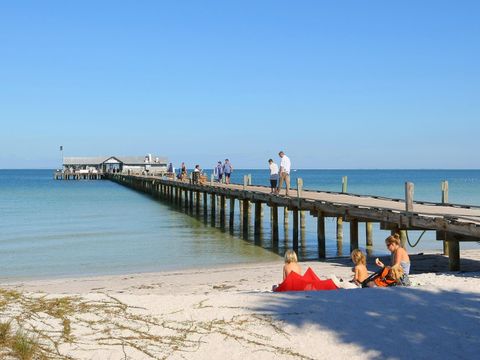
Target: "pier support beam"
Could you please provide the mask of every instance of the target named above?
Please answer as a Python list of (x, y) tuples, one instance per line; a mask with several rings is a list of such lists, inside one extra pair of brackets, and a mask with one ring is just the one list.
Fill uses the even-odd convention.
[(279, 237), (278, 228), (278, 206), (276, 205), (272, 205), (270, 209), (270, 210), (272, 213), (272, 242), (278, 246)]
[(194, 194), (193, 190), (190, 190), (189, 193), (189, 209), (192, 213), (193, 212)]
[(260, 236), (261, 232), (261, 222), (262, 214), (261, 216), (262, 208), (262, 203), (260, 202), (255, 202), (254, 207), (255, 205), (254, 230), (254, 234), (256, 238)]
[(371, 222), (367, 222), (365, 223), (366, 237), (366, 247), (367, 255), (370, 256), (372, 255), (373, 251), (373, 223)]
[(225, 199), (225, 195), (220, 195), (220, 224), (221, 228), (225, 228), (225, 207), (226, 203)]
[(201, 200), (200, 192), (198, 191), (196, 191), (196, 214), (199, 215), (200, 213), (200, 198)]
[(350, 221), (350, 253), (355, 249), (357, 249), (359, 244), (358, 235), (358, 220), (355, 219)]
[(235, 211), (235, 198), (233, 197), (230, 198), (229, 211), (229, 228), (231, 233), (233, 233), (234, 225), (235, 216), (234, 218)]
[(289, 212), (287, 207), (284, 207), (284, 225), (288, 225), (289, 221)]
[(208, 196), (207, 192), (203, 192), (203, 209), (204, 217), (207, 216), (208, 210)]
[(300, 213), (300, 227), (301, 229), (305, 229), (306, 225), (306, 216), (305, 211), (301, 210)]
[(293, 211), (293, 249), (298, 255), (298, 249), (299, 231), (299, 213), (298, 208), (295, 208)]
[(249, 226), (249, 210), (250, 204), (248, 200), (244, 199), (242, 202), (243, 212), (243, 223), (242, 221), (243, 229), (243, 236), (244, 238), (248, 238)]
[(215, 225), (216, 209), (216, 201), (215, 194), (211, 193), (213, 194), (210, 194), (210, 198), (211, 216), (211, 222), (213, 226)]
[(452, 271), (459, 271), (460, 269), (460, 250), (459, 241), (454, 240), (447, 237), (448, 252), (449, 262), (449, 270)]
[[(450, 201), (448, 200), (449, 188), (448, 181), (443, 181), (441, 184), (442, 196), (441, 200), (442, 204), (446, 204)], [(443, 239), (443, 251), (444, 255), (449, 255), (449, 251), (448, 250), (449, 248), (446, 239)]]
[(405, 248), (407, 243), (407, 231), (405, 230), (399, 230), (400, 239), (401, 245), (404, 249)]
[(324, 217), (322, 212), (318, 210), (317, 217), (317, 233), (318, 251), (318, 255), (320, 259), (322, 259), (326, 258), (326, 246), (325, 225), (325, 217)]
[(343, 218), (344, 217), (341, 216), (337, 217), (336, 228), (337, 248), (337, 255), (340, 256), (342, 255), (343, 249)]

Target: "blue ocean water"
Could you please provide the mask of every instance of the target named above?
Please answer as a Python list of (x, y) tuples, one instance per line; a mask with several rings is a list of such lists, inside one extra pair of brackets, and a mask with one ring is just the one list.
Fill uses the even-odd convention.
[[(241, 239), (241, 230), (238, 226), (231, 232), (212, 226), (201, 217), (188, 216), (181, 209), (109, 181), (54, 181), (51, 170), (0, 170), (0, 279), (39, 278), (112, 274), (121, 274), (277, 260), (291, 242), (291, 229), (280, 229), (281, 241), (277, 248), (270, 242), (269, 208), (265, 208), (264, 235), (259, 239), (253, 240), (253, 233), (247, 240)], [(304, 180), (304, 188), (334, 191), (341, 191), (341, 176), (348, 176), (348, 192), (400, 198), (404, 197), (404, 181), (415, 182), (415, 200), (440, 201), (440, 181), (449, 180), (450, 203), (480, 205), (480, 170), (297, 170), (292, 173), (292, 185), (298, 176)], [(305, 228), (300, 232), (300, 259), (314, 259), (317, 253), (316, 240), (316, 220), (307, 215)], [(335, 221), (327, 221), (327, 256), (347, 255), (349, 244), (345, 241), (342, 249), (337, 247), (335, 236)], [(232, 177), (232, 182), (243, 183), (243, 174), (251, 174), (253, 183), (268, 185), (268, 170), (236, 170)], [(441, 248), (441, 242), (436, 241), (433, 233), (428, 233), (411, 253)], [(375, 227), (374, 254), (386, 253), (382, 241), (388, 233)], [(462, 248), (479, 246), (477, 243), (462, 244)], [(412, 241), (418, 236), (418, 232), (411, 232)], [(343, 238), (348, 239), (348, 225)], [(360, 235), (365, 231), (360, 227)]]

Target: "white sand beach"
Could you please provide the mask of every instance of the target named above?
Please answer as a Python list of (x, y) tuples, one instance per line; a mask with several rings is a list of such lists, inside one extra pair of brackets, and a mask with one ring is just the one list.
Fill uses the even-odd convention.
[[(480, 348), (480, 250), (462, 251), (463, 266), (471, 272), (438, 272), (437, 266), (445, 268), (447, 258), (431, 255), (412, 256), (412, 266), (415, 272), (411, 277), (413, 287), (406, 288), (358, 289), (314, 292), (271, 293), (272, 285), (281, 281), (282, 262), (172, 272), (18, 282), (2, 285), (1, 321), (12, 319), (21, 322), (26, 332), (34, 328), (39, 342), (48, 350), (49, 358), (101, 359), (243, 359), (252, 355), (259, 359), (421, 359), (444, 358), (471, 359), (476, 357)], [(309, 266), (323, 279), (332, 274), (347, 279), (351, 278), (351, 265), (347, 259), (335, 259), (325, 262), (310, 262), (301, 264), (304, 271)], [(14, 358), (6, 349), (2, 355), (4, 359)]]

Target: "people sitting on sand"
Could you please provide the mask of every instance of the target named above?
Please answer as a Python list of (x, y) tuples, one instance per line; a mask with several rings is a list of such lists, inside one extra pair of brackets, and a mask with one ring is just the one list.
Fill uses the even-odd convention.
[(301, 275), (301, 269), (295, 251), (291, 250), (287, 250), (285, 254), (285, 263), (283, 267), (283, 280), (281, 284), (272, 286), (272, 290), (275, 292), (294, 291), (310, 291), (333, 290), (339, 289), (338, 288), (331, 279), (322, 280), (315, 274), (311, 268), (308, 268), (305, 274)]
[(284, 258), (285, 263), (283, 267), (283, 280), (285, 280), (288, 275), (292, 270), (301, 276), (302, 272), (300, 265), (298, 263), (298, 259), (296, 254), (294, 250), (293, 250), (288, 249), (285, 253)]
[(358, 249), (354, 249), (351, 254), (352, 261), (355, 265), (352, 270), (354, 273), (353, 280), (352, 278), (351, 282), (358, 286), (361, 286), (361, 284), (368, 276), (368, 271), (366, 265), (366, 256), (362, 251)]
[[(399, 234), (395, 234), (386, 238), (385, 241), (387, 249), (391, 252), (391, 266), (397, 265), (401, 266), (405, 274), (409, 276), (410, 270), (410, 259), (406, 249), (402, 248)], [(375, 262), (377, 266), (381, 267), (385, 267), (384, 263), (377, 258)]]
[(347, 289), (357, 289), (361, 287), (363, 281), (368, 278), (368, 271), (366, 265), (366, 256), (362, 251), (358, 249), (354, 249), (351, 254), (351, 259), (354, 264), (352, 271), (354, 274), (353, 278), (349, 281), (345, 281), (342, 279), (334, 275), (330, 275), (331, 280), (340, 288)]

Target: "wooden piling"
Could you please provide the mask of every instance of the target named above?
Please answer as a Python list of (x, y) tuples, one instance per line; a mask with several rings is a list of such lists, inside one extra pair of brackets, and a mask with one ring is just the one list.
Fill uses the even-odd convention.
[(293, 250), (298, 253), (298, 243), (299, 235), (298, 237), (299, 231), (299, 219), (298, 208), (294, 208), (293, 213), (292, 211), (293, 219)]
[(220, 195), (220, 224), (223, 229), (225, 226), (225, 195)]
[(342, 255), (343, 249), (343, 217), (339, 216), (338, 218), (337, 216), (336, 227), (337, 249), (337, 255), (340, 256)]
[(229, 213), (229, 228), (232, 233), (234, 228), (234, 224), (235, 202), (235, 198), (233, 197), (230, 198)]
[(242, 228), (243, 232), (243, 236), (244, 238), (248, 238), (249, 224), (249, 208), (250, 204), (248, 200), (246, 199), (245, 198), (242, 202), (243, 212), (243, 224), (242, 222), (243, 227)]
[(365, 223), (366, 235), (366, 247), (367, 255), (370, 256), (372, 255), (373, 251), (373, 223), (371, 222), (367, 222)]
[(189, 208), (192, 213), (193, 211), (194, 199), (193, 190), (190, 190), (189, 195)]
[(305, 211), (301, 210), (299, 211), (300, 217), (300, 227), (303, 231), (306, 227), (306, 216)]
[(196, 214), (199, 215), (200, 213), (200, 198), (201, 200), (200, 192), (198, 191), (196, 191)]
[(215, 195), (216, 194), (212, 193), (210, 195), (210, 204), (211, 210), (210, 208), (211, 218), (211, 223), (214, 224), (215, 224), (216, 212), (216, 202)]
[[(448, 181), (443, 181), (441, 184), (442, 195), (442, 199), (441, 200), (442, 204), (446, 204), (448, 203), (449, 191)], [(449, 255), (449, 247), (447, 242), (446, 239), (443, 239), (443, 251), (444, 255)]]
[(255, 202), (254, 229), (254, 234), (256, 237), (260, 236), (261, 232), (261, 209), (262, 203), (260, 202)]
[(279, 237), (278, 226), (278, 207), (277, 205), (272, 205), (270, 208), (271, 213), (272, 211), (272, 240), (274, 244), (278, 244)]
[(405, 248), (407, 243), (407, 231), (405, 230), (400, 230), (399, 233), (400, 237), (401, 247)]
[(326, 245), (325, 224), (325, 217), (324, 217), (322, 212), (318, 210), (317, 215), (317, 236), (318, 250), (318, 254), (319, 258), (323, 259), (326, 258)]
[(343, 176), (342, 179), (342, 193), (347, 193), (348, 178), (347, 176)]
[(452, 238), (447, 235), (448, 252), (449, 262), (449, 270), (452, 271), (459, 271), (460, 269), (460, 250), (459, 241)]
[(359, 242), (358, 237), (358, 220), (354, 219), (353, 218), (350, 222), (350, 254), (354, 249), (358, 249)]
[(410, 182), (406, 182), (405, 185), (405, 203), (406, 209), (404, 210), (408, 213), (409, 212), (413, 212), (413, 208), (414, 188), (414, 184)]

